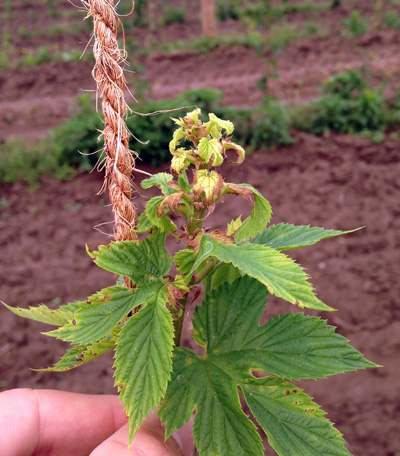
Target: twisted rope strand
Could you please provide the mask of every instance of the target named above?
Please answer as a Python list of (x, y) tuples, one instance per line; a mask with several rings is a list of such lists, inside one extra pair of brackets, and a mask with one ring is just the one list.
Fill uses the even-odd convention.
[(105, 168), (105, 179), (102, 191), (108, 188), (115, 219), (114, 228), (114, 236), (116, 241), (127, 240), (136, 240), (137, 236), (132, 230), (136, 225), (136, 209), (131, 201), (133, 188), (132, 173), (135, 168), (135, 157), (129, 149), (129, 133), (124, 120), (129, 109), (123, 94), (127, 84), (122, 65), (126, 62), (125, 53), (118, 48), (117, 33), (119, 22), (115, 9), (114, 0), (88, 0), (83, 2), (87, 9), (87, 17), (93, 18), (94, 36), (95, 40), (93, 48), (95, 64), (92, 74), (97, 84), (98, 94), (102, 100), (102, 108), (104, 116), (104, 128), (102, 134), (104, 141), (104, 152), (106, 157)]

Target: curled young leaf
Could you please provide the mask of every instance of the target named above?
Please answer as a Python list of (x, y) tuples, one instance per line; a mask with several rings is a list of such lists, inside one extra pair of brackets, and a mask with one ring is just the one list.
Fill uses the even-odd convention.
[(242, 224), (241, 216), (239, 216), (236, 220), (232, 220), (232, 221), (228, 223), (226, 233), (227, 236), (231, 236), (235, 234)]
[(142, 189), (147, 189), (151, 187), (156, 186), (160, 188), (164, 195), (170, 195), (177, 190), (172, 189), (168, 184), (173, 180), (173, 176), (170, 174), (162, 172), (163, 173), (158, 173), (149, 178), (142, 180), (141, 185)]
[(185, 125), (185, 124), (182, 118), (180, 117), (179, 119), (175, 118), (171, 118), (173, 117), (169, 118), (176, 124), (181, 127), (184, 127)]
[(239, 165), (244, 162), (245, 156), (245, 150), (239, 145), (233, 142), (232, 143), (230, 139), (222, 141), (222, 145), (225, 150), (229, 150), (231, 149), (235, 150), (238, 155), (238, 159), (236, 162), (230, 161), (227, 162), (230, 164)]
[(198, 108), (196, 108), (196, 109), (186, 114), (186, 115), (183, 119), (183, 120), (185, 124), (185, 128), (189, 128), (200, 123), (199, 118), (200, 115), (201, 117), (201, 110)]
[(238, 229), (235, 235), (235, 241), (240, 242), (247, 241), (265, 229), (271, 218), (272, 214), (272, 210), (270, 204), (257, 189), (247, 184), (227, 184), (226, 187), (229, 193), (240, 195), (255, 205), (251, 214), (241, 225)]
[(207, 164), (211, 164), (213, 166), (219, 166), (223, 163), (222, 148), (221, 142), (217, 139), (210, 140), (204, 137), (200, 141), (198, 147), (198, 151), (199, 155)]
[(167, 217), (165, 215), (164, 211), (160, 211), (159, 208), (165, 199), (161, 197), (154, 197), (148, 201), (145, 212), (146, 216), (152, 225), (160, 229), (161, 231), (171, 233), (176, 231), (177, 229), (176, 225)]
[(234, 129), (234, 126), (232, 122), (218, 118), (215, 114), (211, 113), (209, 115), (209, 122), (205, 123), (204, 126), (209, 134), (214, 138), (220, 139), (222, 136), (222, 130), (225, 130), (225, 134), (229, 135), (233, 133)]
[(172, 154), (173, 154), (176, 148), (179, 144), (179, 141), (184, 138), (186, 137), (186, 133), (183, 128), (179, 128), (173, 132), (173, 138), (170, 142), (169, 145), (169, 149)]
[(165, 197), (158, 206), (156, 210), (156, 213), (159, 218), (164, 217), (166, 216), (165, 212), (165, 208), (168, 207), (169, 211), (173, 213), (176, 208), (180, 202), (181, 199), (184, 193), (183, 191), (180, 192), (171, 194)]
[(215, 171), (208, 172), (205, 168), (201, 170), (197, 170), (195, 173), (193, 185), (193, 189), (196, 193), (196, 197), (199, 198), (203, 192), (204, 194), (204, 201), (206, 204), (210, 204), (214, 203), (214, 197), (217, 196), (221, 198), (221, 193), (223, 185), (223, 181), (222, 176)]
[(173, 156), (171, 162), (171, 170), (178, 174), (179, 174), (188, 166), (189, 162), (186, 161), (188, 154), (190, 154), (190, 151), (188, 151), (183, 148), (179, 148), (173, 152)]

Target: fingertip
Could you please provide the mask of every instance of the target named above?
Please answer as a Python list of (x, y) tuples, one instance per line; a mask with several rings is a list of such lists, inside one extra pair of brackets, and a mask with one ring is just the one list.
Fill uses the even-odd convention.
[(164, 443), (164, 431), (159, 422), (156, 421), (153, 416), (150, 416), (136, 434), (130, 448), (128, 446), (129, 425), (127, 424), (121, 428), (94, 450), (90, 456), (107, 456), (111, 455), (116, 456), (183, 456), (184, 454), (175, 439), (171, 437)]

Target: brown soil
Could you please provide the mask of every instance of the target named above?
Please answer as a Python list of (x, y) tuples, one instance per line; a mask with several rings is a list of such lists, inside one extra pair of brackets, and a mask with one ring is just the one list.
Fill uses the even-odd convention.
[[(293, 147), (266, 154), (256, 153), (247, 159), (241, 168), (227, 168), (227, 180), (251, 183), (269, 199), (274, 210), (273, 223), (309, 224), (337, 229), (366, 228), (351, 235), (324, 241), (316, 246), (297, 251), (292, 255), (306, 267), (321, 299), (339, 312), (323, 315), (368, 358), (385, 367), (301, 384), (323, 407), (345, 436), (352, 454), (367, 456), (400, 456), (398, 430), (400, 418), (400, 367), (398, 362), (400, 322), (399, 283), (396, 272), (400, 261), (400, 225), (399, 192), (400, 158), (398, 141), (387, 139), (382, 144), (373, 144), (363, 139), (338, 135), (322, 139), (299, 133)], [(52, 306), (82, 298), (114, 282), (113, 276), (95, 266), (85, 252), (85, 242), (92, 249), (109, 240), (103, 233), (92, 229), (95, 225), (113, 220), (105, 197), (95, 195), (101, 187), (102, 177), (91, 173), (60, 184), (47, 177), (39, 190), (30, 191), (21, 183), (0, 188), (0, 299), (12, 305), (25, 306), (46, 303)], [(276, 56), (279, 81), (271, 80), (271, 91), (289, 104), (317, 96), (317, 87), (326, 77), (347, 67), (359, 67), (365, 64), (372, 69), (373, 81), (378, 82), (385, 76), (390, 83), (389, 93), (397, 87), (400, 79), (399, 31), (385, 31), (367, 33), (362, 38), (345, 39), (337, 33), (326, 38), (312, 38), (293, 43), (283, 53)], [(52, 63), (35, 68), (0, 70), (0, 138), (30, 138), (47, 134), (48, 129), (67, 119), (79, 89), (94, 89), (90, 74), (92, 62), (58, 64)], [(112, 356), (107, 355), (74, 371), (58, 374), (32, 372), (28, 368), (52, 365), (65, 350), (65, 344), (39, 334), (48, 326), (18, 318), (0, 307), (0, 388), (40, 387), (92, 393), (113, 393)], [(251, 48), (218, 49), (208, 55), (181, 51), (169, 56), (154, 54), (145, 59), (146, 76), (152, 85), (155, 99), (172, 96), (189, 87), (215, 87), (224, 89), (224, 102), (241, 106), (256, 104), (262, 95), (253, 89), (262, 73), (263, 61)], [(209, 219), (218, 225), (248, 209), (245, 204), (232, 197)], [(329, 30), (337, 30), (342, 19), (348, 15), (348, 10), (339, 9), (321, 16)], [(293, 309), (289, 305), (272, 298), (267, 305), (266, 317)], [(191, 31), (174, 26), (176, 36), (187, 36)], [(112, 225), (103, 225), (98, 228), (109, 233)], [(305, 17), (299, 16), (292, 21), (303, 22)]]

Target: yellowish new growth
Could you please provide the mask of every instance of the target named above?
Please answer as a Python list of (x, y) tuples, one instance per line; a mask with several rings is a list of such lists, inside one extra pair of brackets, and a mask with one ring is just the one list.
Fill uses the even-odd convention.
[(102, 108), (104, 116), (104, 129), (102, 133), (104, 140), (104, 150), (106, 157), (104, 191), (108, 186), (110, 198), (115, 216), (115, 225), (114, 232), (115, 240), (136, 240), (136, 235), (132, 230), (136, 225), (136, 209), (131, 201), (133, 185), (132, 180), (132, 173), (135, 168), (135, 159), (129, 148), (129, 133), (124, 120), (129, 109), (124, 97), (124, 91), (127, 84), (122, 65), (125, 61), (124, 53), (118, 48), (117, 33), (119, 22), (115, 9), (114, 0), (88, 0), (83, 2), (88, 10), (88, 17), (92, 17), (94, 29), (94, 45), (93, 49), (95, 60), (93, 76), (97, 84), (98, 94), (102, 100)]

